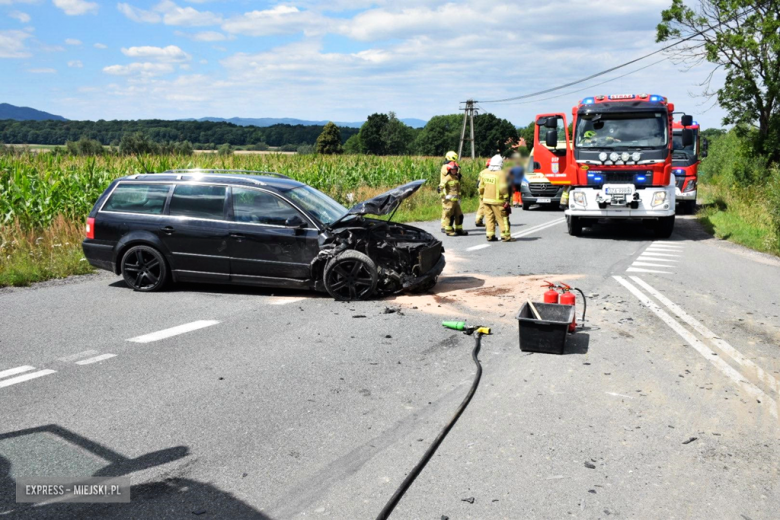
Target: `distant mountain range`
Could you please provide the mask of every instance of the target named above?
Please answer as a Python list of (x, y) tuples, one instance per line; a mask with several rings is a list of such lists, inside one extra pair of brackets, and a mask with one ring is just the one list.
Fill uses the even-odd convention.
[[(192, 121), (227, 122), (242, 126), (248, 126), (267, 127), (278, 124), (300, 125), (309, 126), (313, 125), (324, 126), (328, 121), (303, 120), (292, 118), (241, 118), (237, 117), (229, 118), (205, 117), (199, 119), (189, 118), (180, 121)], [(40, 121), (45, 120), (51, 120), (68, 121), (63, 117), (27, 107), (20, 107), (5, 103), (0, 103), (0, 120), (8, 119), (21, 121), (28, 120)], [(406, 124), (414, 128), (422, 128), (427, 124), (425, 120), (410, 118), (400, 119)], [(364, 122), (333, 122), (339, 126), (344, 127), (360, 128)]]
[(0, 120), (6, 120), (8, 119), (21, 121), (28, 120), (40, 121), (45, 120), (53, 120), (66, 121), (67, 119), (61, 116), (52, 114), (28, 107), (20, 107), (5, 103), (0, 103)]
[[(242, 126), (251, 126), (266, 127), (278, 124), (301, 125), (308, 126), (312, 125), (323, 126), (329, 121), (325, 120), (318, 121), (310, 120), (303, 120), (292, 118), (242, 118), (236, 117), (227, 119), (214, 117), (206, 117), (198, 119), (191, 118), (182, 120), (187, 121), (192, 121), (227, 122)], [(406, 118), (400, 120), (412, 128), (423, 128), (428, 121), (414, 118)], [(344, 127), (360, 128), (364, 122), (343, 122), (333, 121), (337, 126)]]

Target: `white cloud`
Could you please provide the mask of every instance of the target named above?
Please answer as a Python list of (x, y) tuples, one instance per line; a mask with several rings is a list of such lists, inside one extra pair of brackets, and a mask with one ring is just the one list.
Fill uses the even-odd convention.
[(263, 36), (283, 34), (291, 34), (303, 32), (308, 35), (314, 35), (323, 32), (329, 19), (313, 11), (302, 11), (293, 6), (280, 5), (267, 10), (256, 10), (232, 17), (222, 24), (222, 29), (230, 33), (257, 36)]
[(103, 71), (108, 74), (121, 76), (138, 75), (148, 77), (167, 74), (173, 72), (174, 68), (170, 63), (165, 63), (137, 62), (126, 65), (115, 65), (104, 67)]
[(52, 68), (34, 68), (30, 69), (27, 69), (27, 73), (28, 72), (36, 74), (56, 74), (56, 69)]
[(52, 0), (54, 5), (63, 11), (67, 15), (72, 16), (88, 14), (97, 14), (99, 7), (97, 3), (91, 2), (84, 0)]
[(64, 42), (68, 45), (74, 46), (78, 46), (82, 45), (82, 42), (80, 40), (72, 38), (67, 38)]
[(216, 31), (205, 31), (194, 33), (187, 33), (179, 31), (175, 31), (175, 35), (188, 38), (194, 41), (205, 42), (213, 42), (222, 41), (233, 38), (232, 36), (230, 37), (220, 32)]
[(170, 0), (162, 0), (159, 4), (155, 5), (151, 10), (144, 10), (130, 5), (126, 3), (121, 3), (117, 4), (118, 10), (131, 20), (143, 23), (158, 23), (162, 22), (166, 25), (177, 26), (190, 26), (192, 27), (214, 25), (221, 23), (222, 19), (221, 15), (206, 11), (199, 11), (191, 7), (181, 7)]
[(5, 30), (0, 32), (0, 58), (22, 58), (31, 56), (25, 45), (25, 40), (31, 37), (31, 34), (26, 31), (20, 30)]
[(79, 60), (71, 60), (73, 61), (68, 61), (67, 65), (71, 68), (83, 68), (83, 63)]
[(93, 46), (94, 48), (99, 49), (106, 49), (107, 47), (108, 46), (102, 43), (95, 43)]
[(141, 23), (159, 23), (163, 18), (157, 13), (151, 11), (143, 10), (125, 3), (117, 3), (117, 9), (128, 18), (133, 21)]
[(30, 15), (26, 13), (18, 11), (13, 11), (9, 13), (9, 17), (10, 17), (19, 21), (22, 23), (28, 23), (32, 20), (31, 19)]
[(170, 45), (166, 47), (142, 46), (138, 47), (122, 48), (121, 51), (126, 56), (139, 59), (150, 59), (163, 62), (176, 62), (189, 61), (192, 57), (176, 45)]
[(0, 0), (0, 5), (24, 4), (29, 4), (36, 3), (37, 0)]

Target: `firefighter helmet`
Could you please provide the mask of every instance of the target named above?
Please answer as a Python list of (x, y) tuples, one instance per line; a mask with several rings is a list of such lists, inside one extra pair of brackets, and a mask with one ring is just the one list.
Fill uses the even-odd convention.
[(455, 151), (450, 151), (446, 153), (445, 158), (448, 162), (457, 161), (458, 159), (458, 155)]

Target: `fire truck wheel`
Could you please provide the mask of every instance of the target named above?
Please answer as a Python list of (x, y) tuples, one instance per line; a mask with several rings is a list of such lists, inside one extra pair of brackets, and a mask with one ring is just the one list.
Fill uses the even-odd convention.
[(583, 228), (582, 221), (580, 217), (574, 216), (569, 216), (567, 222), (569, 235), (574, 236), (581, 236)]
[(672, 216), (659, 218), (654, 229), (656, 237), (661, 238), (669, 238), (672, 234), (674, 227), (675, 220), (675, 216), (673, 214)]

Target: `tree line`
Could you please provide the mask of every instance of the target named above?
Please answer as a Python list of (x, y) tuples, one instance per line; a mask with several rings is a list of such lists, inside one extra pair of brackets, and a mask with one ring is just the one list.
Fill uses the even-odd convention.
[[(72, 121), (30, 121), (0, 120), (0, 142), (14, 144), (65, 145), (69, 142), (76, 142), (83, 138), (96, 141), (102, 145), (119, 147), (122, 138), (128, 135), (142, 134), (152, 142), (159, 144), (167, 143), (188, 142), (198, 149), (206, 149), (209, 144), (214, 147), (224, 144), (235, 146), (281, 147), (286, 146), (313, 145), (322, 130), (322, 126), (279, 124), (267, 127), (241, 126), (226, 122), (154, 120)], [(345, 140), (358, 132), (357, 128), (342, 128), (342, 135)]]

